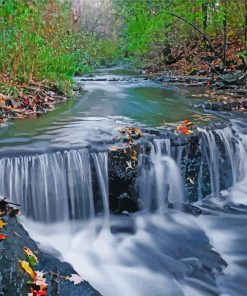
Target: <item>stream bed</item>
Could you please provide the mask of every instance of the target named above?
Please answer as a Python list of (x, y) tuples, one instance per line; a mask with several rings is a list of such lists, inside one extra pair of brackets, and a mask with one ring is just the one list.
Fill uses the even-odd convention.
[[(21, 222), (40, 248), (71, 264), (76, 271), (104, 296), (212, 296), (245, 296), (247, 292), (247, 239), (245, 234), (247, 230), (247, 128), (246, 117), (229, 116), (231, 120), (222, 119), (215, 112), (210, 123), (215, 123), (217, 128), (205, 129), (205, 123), (197, 123), (202, 125), (198, 142), (198, 157), (191, 156), (193, 146), (175, 146), (173, 137), (155, 134), (164, 128), (166, 123), (175, 124), (196, 114), (206, 115), (200, 106), (204, 100), (192, 97), (192, 93), (204, 91), (201, 89), (162, 85), (135, 74), (119, 71), (103, 70), (92, 77), (76, 77), (77, 82), (85, 87), (85, 92), (41, 118), (14, 122), (0, 130), (0, 194), (8, 196), (10, 200), (21, 204), (22, 210)], [(152, 140), (147, 139), (148, 153), (144, 149), (138, 157), (138, 168), (133, 186), (139, 208), (133, 213), (128, 208), (117, 214), (112, 211), (109, 201), (113, 188), (109, 163), (112, 157), (107, 148), (119, 139), (119, 127), (136, 126), (153, 130)], [(128, 199), (127, 189), (123, 187), (122, 196)], [(187, 192), (194, 189), (193, 201)], [(193, 179), (189, 170), (192, 166), (194, 173)], [(190, 206), (190, 210), (184, 210), (185, 204)], [(121, 191), (121, 186), (116, 181), (115, 185)]]

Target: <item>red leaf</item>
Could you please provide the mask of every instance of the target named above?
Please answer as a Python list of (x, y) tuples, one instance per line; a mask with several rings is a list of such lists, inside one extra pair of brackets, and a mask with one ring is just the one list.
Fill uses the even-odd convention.
[(47, 296), (47, 291), (45, 290), (38, 290), (40, 291), (34, 290), (32, 287), (31, 289), (31, 293), (33, 293), (33, 296)]
[(3, 235), (5, 234), (0, 234), (0, 241), (5, 239), (9, 236)]

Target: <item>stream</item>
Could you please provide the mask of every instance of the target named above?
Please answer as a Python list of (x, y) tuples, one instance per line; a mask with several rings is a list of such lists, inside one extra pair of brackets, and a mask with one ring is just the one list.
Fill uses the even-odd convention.
[[(201, 126), (197, 157), (191, 155), (191, 146), (174, 145), (174, 136), (156, 135), (156, 131), (164, 130), (166, 122), (172, 125), (195, 114), (205, 115), (203, 109), (198, 107), (204, 101), (191, 95), (201, 89), (170, 85), (164, 86), (133, 73), (119, 69), (105, 69), (90, 77), (76, 77), (77, 82), (85, 88), (84, 92), (41, 118), (14, 122), (0, 129), (0, 194), (21, 205), (22, 214), (20, 219), (26, 229), (42, 250), (70, 263), (77, 272), (104, 296), (212, 296), (244, 296), (247, 292), (247, 239), (245, 235), (247, 228), (247, 123), (243, 116), (230, 116), (228, 121), (214, 112), (211, 123), (215, 128), (205, 129), (205, 122), (197, 122)], [(111, 157), (108, 147), (115, 144), (119, 137), (119, 127), (136, 126), (149, 129), (155, 133), (141, 143), (149, 152), (143, 148), (139, 156), (134, 185), (139, 207), (138, 211), (131, 211), (128, 207), (118, 214), (113, 211), (108, 200), (113, 198), (114, 185), (108, 176), (112, 174)], [(198, 214), (184, 210), (184, 204), (192, 205)], [(115, 186), (121, 192), (121, 186), (115, 182)], [(194, 172), (193, 179), (187, 178)], [(127, 192), (124, 187), (123, 197)]]

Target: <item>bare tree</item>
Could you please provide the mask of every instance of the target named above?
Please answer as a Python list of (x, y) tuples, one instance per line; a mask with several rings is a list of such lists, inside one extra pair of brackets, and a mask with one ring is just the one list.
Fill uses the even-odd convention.
[(107, 37), (112, 35), (114, 31), (114, 19), (109, 12), (112, 10), (112, 0), (72, 0), (72, 8), (74, 19), (74, 24), (77, 29), (81, 28), (86, 30), (89, 34), (95, 33), (103, 37)]

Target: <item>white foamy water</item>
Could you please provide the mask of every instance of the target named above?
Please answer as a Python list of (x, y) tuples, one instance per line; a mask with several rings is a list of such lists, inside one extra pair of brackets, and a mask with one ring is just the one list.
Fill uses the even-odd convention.
[[(116, 227), (126, 227), (132, 234), (119, 231), (116, 235), (103, 230), (95, 236), (94, 230), (96, 226), (86, 225), (79, 231), (80, 225), (57, 225), (49, 228), (49, 234), (46, 227), (24, 220), (24, 224), (27, 230), (36, 241), (41, 243), (41, 248), (46, 251), (53, 248), (61, 253), (60, 258), (72, 264), (76, 271), (103, 295), (108, 296), (118, 295), (123, 296), (129, 295), (133, 296), (166, 295), (184, 295), (184, 290), (193, 291), (193, 295), (200, 295), (200, 288), (189, 282), (187, 278), (199, 271), (209, 274), (205, 267), (214, 268), (222, 265), (219, 256), (211, 250), (203, 249), (205, 243), (198, 243), (203, 248), (198, 248), (197, 238), (208, 240), (203, 232), (195, 223), (194, 219), (182, 213), (173, 213), (163, 217), (159, 215), (135, 215), (131, 218), (112, 220)], [(194, 278), (203, 286), (203, 279), (197, 278), (195, 274)], [(212, 266), (211, 261), (220, 261)], [(97, 220), (95, 224), (102, 224), (101, 220)]]

